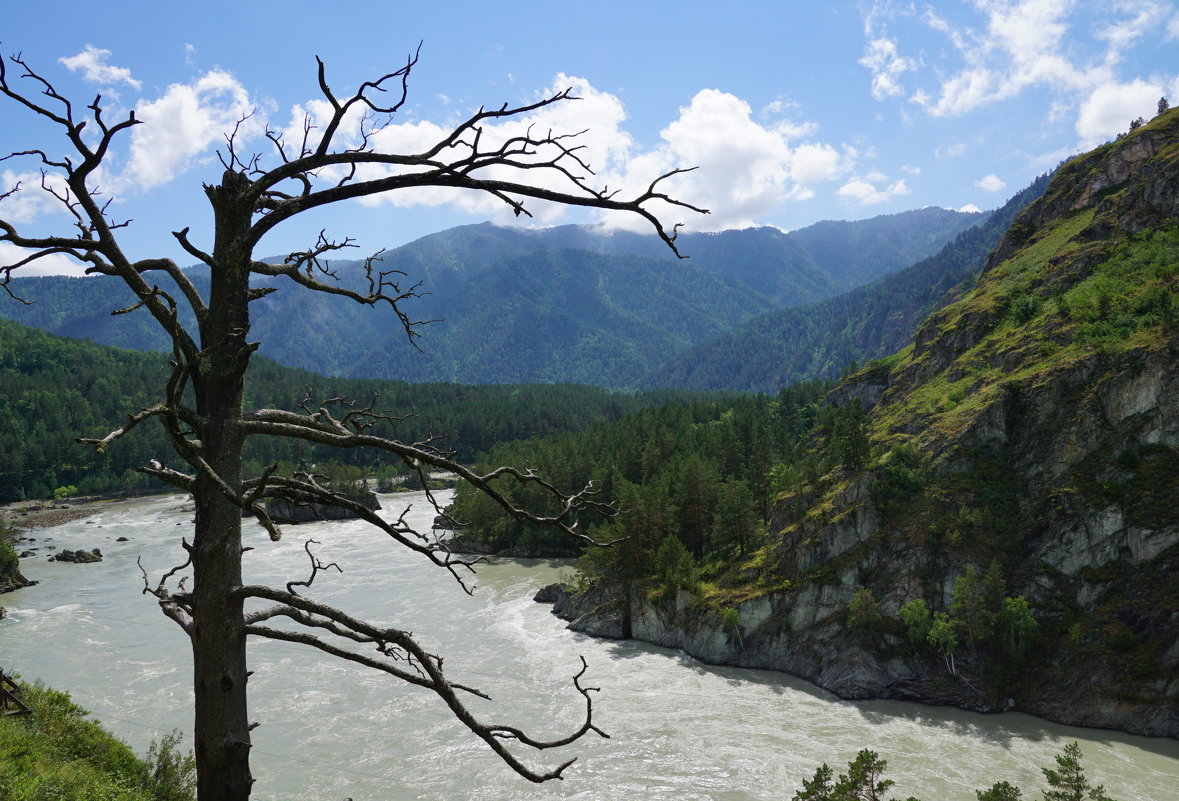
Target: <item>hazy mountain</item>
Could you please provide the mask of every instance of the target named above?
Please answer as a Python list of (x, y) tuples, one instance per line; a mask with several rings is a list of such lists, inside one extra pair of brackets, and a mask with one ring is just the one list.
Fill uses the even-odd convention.
[[(930, 208), (856, 222), (825, 222), (790, 234), (768, 228), (682, 236), (678, 244), (688, 259), (680, 260), (655, 236), (571, 226), (531, 231), (485, 224), (459, 227), (428, 236), (386, 253), (382, 267), (404, 271), (407, 285), (420, 282), (421, 296), (405, 302), (405, 310), (414, 320), (437, 320), (422, 329), (419, 352), (406, 344), (404, 332), (387, 310), (362, 308), (340, 297), (288, 290), (280, 280), (280, 290), (253, 303), (251, 335), (262, 342), (261, 353), (283, 363), (331, 375), (474, 383), (581, 381), (609, 387), (628, 387), (669, 359), (763, 312), (831, 297), (930, 255), (980, 216)], [(11, 288), (34, 305), (0, 301), (0, 315), (56, 333), (136, 349), (163, 349), (167, 344), (143, 311), (111, 317), (109, 312), (135, 302), (120, 281), (103, 277), (84, 279), (15, 278)], [(360, 281), (359, 261), (333, 264), (344, 283)], [(203, 287), (202, 269), (191, 269), (195, 282)], [(160, 287), (168, 292), (171, 283), (160, 275)]]
[(918, 324), (929, 312), (952, 297), (951, 291), (975, 276), (1017, 213), (1043, 194), (1049, 179), (1045, 174), (975, 226), (961, 233), (933, 256), (836, 297), (816, 303), (766, 312), (715, 338), (684, 351), (642, 379), (641, 386), (704, 389), (721, 388), (773, 392), (783, 386), (810, 379), (837, 377), (849, 364), (886, 356), (906, 344)]

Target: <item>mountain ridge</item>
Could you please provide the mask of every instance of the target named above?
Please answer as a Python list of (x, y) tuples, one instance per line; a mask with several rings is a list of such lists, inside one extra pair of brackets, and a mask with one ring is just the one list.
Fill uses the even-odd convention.
[(770, 392), (795, 382), (837, 377), (855, 363), (883, 357), (904, 346), (921, 319), (937, 305), (945, 303), (978, 273), (1017, 213), (1043, 193), (1049, 175), (1042, 175), (975, 226), (962, 232), (934, 255), (830, 299), (803, 306), (777, 309), (757, 315), (731, 330), (686, 350), (643, 378), (641, 387), (672, 386), (701, 390), (721, 388)]
[[(772, 228), (681, 236), (681, 246), (694, 257), (680, 262), (657, 237), (621, 232), (605, 237), (575, 226), (535, 231), (480, 224), (435, 233), (386, 253), (383, 266), (407, 273), (406, 285), (422, 281), (421, 294), (404, 306), (413, 319), (447, 321), (422, 328), (421, 353), (406, 347), (403, 331), (388, 316), (330, 296), (307, 299), (282, 290), (253, 302), (252, 333), (262, 342), (261, 353), (286, 364), (330, 375), (388, 377), (417, 381), (456, 381), (464, 383), (586, 381), (610, 388), (636, 387), (639, 377), (670, 356), (765, 310), (837, 294), (847, 285), (906, 266), (914, 253), (923, 253), (977, 222), (976, 216), (940, 209), (923, 209), (856, 222), (824, 224), (818, 232), (783, 233)], [(74, 278), (13, 278), (10, 288), (18, 295), (39, 301), (34, 307), (2, 302), (0, 315), (48, 330), (124, 347), (164, 349), (167, 344), (140, 314), (109, 317), (104, 313), (133, 304), (125, 288), (102, 277)], [(345, 282), (360, 280), (358, 261), (331, 264)], [(800, 237), (826, 253), (831, 265), (823, 268), (798, 244)], [(202, 269), (189, 269), (198, 285), (203, 285)], [(592, 303), (595, 314), (578, 314), (578, 307)], [(507, 361), (502, 351), (510, 343), (516, 358)], [(636, 255), (609, 252), (621, 248), (640, 250)], [(169, 292), (170, 280), (160, 275), (160, 287)], [(597, 280), (572, 280), (583, 271)]]

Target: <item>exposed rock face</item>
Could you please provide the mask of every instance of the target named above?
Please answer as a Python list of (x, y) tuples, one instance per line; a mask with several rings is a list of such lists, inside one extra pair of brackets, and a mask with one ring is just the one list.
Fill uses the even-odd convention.
[(738, 606), (738, 623), (728, 626), (719, 614), (696, 607), (689, 593), (681, 591), (669, 599), (651, 600), (639, 594), (627, 599), (625, 591), (596, 588), (583, 595), (571, 596), (566, 588), (560, 588), (553, 612), (570, 623), (567, 628), (594, 636), (617, 639), (626, 637), (680, 650), (705, 663), (781, 671), (807, 679), (841, 697), (850, 699), (895, 698), (910, 700), (933, 700), (937, 692), (938, 701), (986, 711), (994, 708), (991, 702), (963, 686), (956, 687), (936, 677), (926, 679), (922, 666), (895, 659), (882, 663), (872, 651), (855, 643), (849, 646), (835, 619), (851, 596), (839, 587), (813, 587), (803, 594), (780, 593), (746, 601)]
[(8, 575), (0, 576), (0, 594), (17, 590), (37, 584), (37, 581), (31, 581), (24, 577), (18, 569), (14, 568)]
[[(326, 520), (357, 519), (357, 514), (349, 509), (337, 506), (316, 504), (295, 504), (284, 499), (271, 498), (266, 500), (266, 512), (277, 522), (285, 524), (293, 524)], [(376, 511), (382, 508), (375, 493), (370, 492), (365, 495), (351, 499), (360, 503), (366, 508)]]
[(888, 386), (888, 369), (874, 368), (858, 373), (853, 380), (845, 381), (828, 394), (828, 401), (837, 407), (857, 400), (865, 410), (870, 409), (877, 404)]
[(545, 559), (568, 558), (579, 556), (579, 552), (573, 549), (547, 545), (535, 546), (518, 545), (502, 548), (471, 538), (453, 536), (439, 541), (440, 546), (451, 553), (518, 558), (541, 558)]
[[(801, 676), (845, 698), (888, 697), (990, 710), (1013, 708), (1066, 723), (1114, 728), (1141, 734), (1179, 737), (1179, 328), (1173, 315), (1101, 347), (1084, 344), (1076, 321), (1063, 312), (1041, 313), (1054, 297), (1090, 278), (1130, 236), (1155, 227), (1179, 225), (1179, 113), (1175, 112), (1061, 168), (1042, 199), (1021, 214), (989, 262), (974, 292), (932, 314), (916, 333), (914, 345), (888, 366), (865, 369), (830, 394), (836, 406), (857, 400), (867, 409), (870, 434), (880, 451), (902, 443), (917, 450), (927, 467), (920, 489), (890, 498), (886, 460), (871, 470), (834, 472), (778, 504), (769, 527), (779, 538), (777, 571), (789, 588), (741, 602), (727, 616), (684, 593), (652, 599), (646, 591), (595, 588), (581, 597), (559, 597), (554, 610), (579, 631), (637, 638), (682, 650), (705, 662), (779, 670)], [(1025, 664), (998, 678), (961, 648), (956, 679), (934, 654), (907, 646), (898, 612), (904, 603), (921, 597), (935, 610), (950, 610), (952, 588), (969, 564), (984, 570), (992, 559), (1002, 564), (1007, 595), (1026, 597), (1040, 621), (1041, 639)], [(869, 637), (848, 629), (847, 606), (860, 587), (870, 589), (886, 624)], [(1014, 321), (1009, 304), (1035, 293), (1024, 320)]]

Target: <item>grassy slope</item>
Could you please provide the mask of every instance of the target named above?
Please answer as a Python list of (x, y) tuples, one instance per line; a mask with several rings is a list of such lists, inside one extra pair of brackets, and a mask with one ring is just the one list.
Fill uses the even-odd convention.
[(38, 685), (24, 685), (19, 697), (34, 711), (32, 715), (0, 716), (0, 797), (8, 801), (44, 801), (63, 799), (74, 801), (190, 801), (194, 796), (190, 761), (174, 752), (172, 738), (153, 760), (153, 765), (135, 755), (128, 746), (94, 722), (85, 719), (86, 711), (71, 702), (68, 695)]

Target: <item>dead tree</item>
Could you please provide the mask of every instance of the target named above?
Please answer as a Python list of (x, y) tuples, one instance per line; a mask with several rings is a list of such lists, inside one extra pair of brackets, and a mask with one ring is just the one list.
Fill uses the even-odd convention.
[[(242, 516), (253, 515), (275, 540), (281, 533), (264, 508), (267, 497), (348, 507), (396, 541), (461, 579), (470, 565), (440, 550), (401, 518), (391, 523), (320, 484), (311, 474), (243, 476), (242, 448), (251, 437), (286, 437), (345, 449), (374, 448), (418, 471), (450, 470), (495, 500), (511, 515), (578, 534), (574, 515), (594, 501), (592, 487), (565, 492), (530, 471), (504, 467), (482, 475), (463, 467), (432, 441), (408, 443), (380, 432), (395, 418), (373, 405), (357, 408), (337, 399), (292, 410), (243, 408), (243, 388), (252, 355), (259, 345), (250, 341), (250, 303), (275, 289), (251, 287), (251, 277), (285, 278), (307, 290), (341, 295), (363, 305), (387, 307), (412, 344), (420, 332), (408, 303), (419, 291), (399, 270), (383, 269), (379, 256), (364, 261), (362, 286), (340, 282), (327, 258), (355, 244), (320, 234), (313, 245), (274, 264), (255, 260), (256, 247), (273, 227), (321, 206), (402, 189), (442, 187), (490, 194), (523, 216), (533, 200), (638, 214), (674, 251), (676, 226), (667, 230), (649, 207), (655, 202), (702, 212), (661, 192), (660, 183), (680, 170), (657, 177), (644, 192), (626, 198), (596, 187), (576, 135), (531, 130), (493, 142), (485, 126), (575, 99), (567, 90), (529, 105), (480, 110), (420, 154), (380, 152), (373, 136), (405, 103), (416, 53), (400, 69), (363, 84), (346, 98), (330, 89), (324, 64), (318, 59), (318, 87), (333, 113), (320, 131), (308, 122), (298, 143), (267, 130), (268, 154), (245, 154), (235, 131), (225, 138), (220, 184), (203, 186), (213, 213), (214, 237), (208, 250), (190, 240), (188, 227), (173, 233), (184, 253), (211, 270), (207, 297), (170, 258), (129, 259), (119, 244), (120, 228), (93, 182), (119, 137), (141, 122), (133, 112), (113, 123), (105, 117), (101, 96), (80, 109), (17, 55), (0, 64), (0, 93), (30, 114), (55, 124), (67, 140), (69, 156), (53, 157), (49, 148), (33, 147), (6, 157), (38, 160), (43, 174), (56, 176), (41, 183), (67, 209), (74, 227), (61, 236), (28, 236), (0, 217), (0, 240), (25, 249), (29, 256), (0, 268), (0, 284), (9, 290), (12, 273), (49, 255), (65, 255), (85, 265), (87, 272), (120, 277), (135, 295), (134, 309), (146, 310), (171, 339), (172, 369), (159, 402), (132, 415), (125, 425), (90, 443), (100, 450), (149, 419), (163, 424), (183, 470), (154, 461), (141, 470), (193, 495), (197, 507), (192, 542), (182, 541), (188, 560), (144, 587), (192, 640), (195, 693), (195, 746), (199, 801), (244, 801), (250, 794), (246, 640), (251, 636), (294, 642), (381, 671), (436, 693), (456, 716), (519, 774), (536, 783), (560, 777), (572, 759), (551, 770), (533, 770), (506, 746), (514, 741), (540, 750), (567, 745), (590, 732), (602, 733), (593, 722), (591, 688), (581, 685), (584, 664), (572, 681), (585, 702), (584, 720), (569, 735), (551, 740), (535, 739), (517, 728), (478, 721), (463, 701), (482, 692), (446, 679), (441, 661), (403, 630), (376, 626), (299, 594), (324, 566), (311, 554), (312, 576), (281, 588), (242, 585)], [(518, 507), (496, 489), (495, 479), (538, 484), (559, 501), (560, 513), (542, 516)], [(350, 114), (364, 116), (353, 142), (342, 132)], [(186, 303), (196, 319), (194, 331), (183, 326), (178, 307)], [(178, 289), (161, 289), (151, 278), (165, 273)], [(563, 180), (561, 190), (541, 185), (540, 178)], [(191, 572), (191, 590), (179, 577)], [(284, 629), (268, 624), (286, 617)]]

